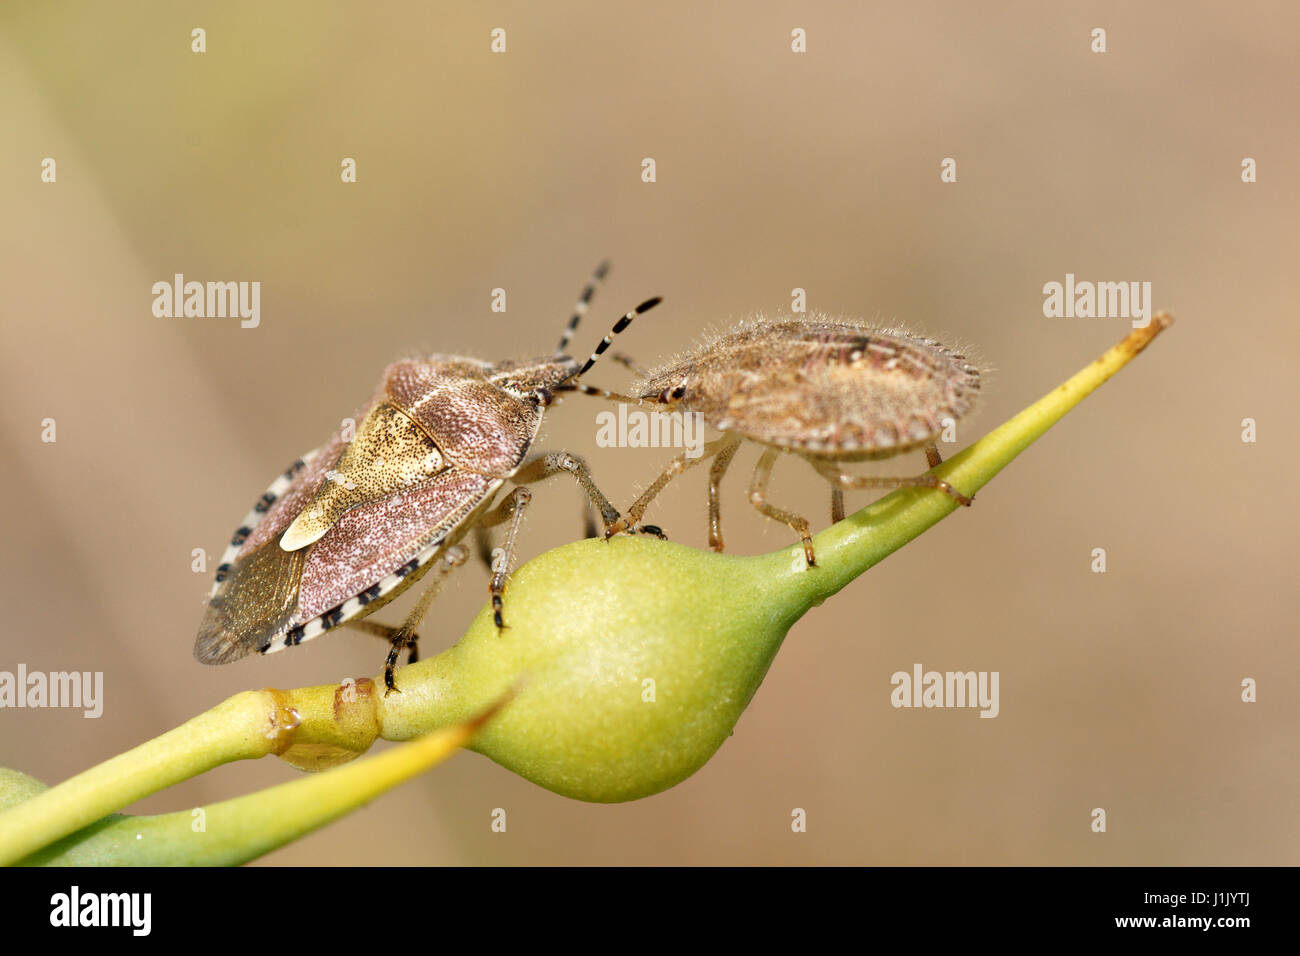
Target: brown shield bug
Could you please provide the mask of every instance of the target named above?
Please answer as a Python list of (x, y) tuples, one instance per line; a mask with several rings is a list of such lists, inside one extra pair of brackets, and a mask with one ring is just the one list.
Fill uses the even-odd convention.
[[(661, 300), (652, 298), (621, 317), (582, 366), (564, 352), (606, 268), (603, 264), (583, 290), (554, 356), (494, 363), (446, 355), (397, 361), (387, 368), (372, 399), (321, 447), (299, 459), (267, 489), (238, 528), (220, 562), (195, 644), (195, 658), (206, 664), (228, 663), (254, 652), (266, 654), (301, 643), (346, 623), (390, 640), (385, 668), (386, 688), (395, 689), (393, 673), (400, 650), (410, 648), (410, 660), (416, 659), (416, 628), (448, 572), (467, 558), (460, 540), (473, 529), (485, 559), (492, 553), (485, 529), (509, 521), (504, 549), (489, 563), (495, 622), (504, 627), (502, 598), (523, 513), (532, 496), (525, 485), (565, 471), (577, 480), (609, 530), (620, 516), (596, 486), (583, 459), (567, 452), (528, 454), (556, 390), (568, 392), (625, 327)], [(396, 628), (361, 619), (396, 598), (434, 567), (438, 573), (406, 620)], [(509, 480), (515, 486), (496, 509), (492, 505), (498, 491)]]
[(972, 409), (980, 387), (980, 370), (961, 354), (934, 340), (901, 330), (878, 328), (854, 321), (815, 315), (807, 317), (756, 318), (642, 376), (629, 397), (578, 384), (577, 390), (618, 401), (635, 402), (699, 415), (724, 436), (706, 444), (698, 457), (678, 456), (606, 532), (607, 537), (637, 524), (654, 496), (675, 476), (700, 461), (712, 458), (709, 482), (710, 549), (723, 551), (718, 493), (720, 482), (742, 441), (751, 440), (765, 446), (749, 483), (749, 501), (764, 515), (784, 523), (801, 536), (807, 566), (816, 565), (808, 520), (767, 502), (766, 493), (774, 463), (782, 452), (801, 456), (832, 483), (832, 521), (843, 518), (843, 490), (919, 486), (938, 489), (964, 506), (972, 501), (931, 473), (901, 478), (856, 475), (843, 471), (842, 463), (887, 458), (910, 450), (924, 449), (931, 469), (942, 461), (935, 444), (948, 418), (955, 422)]

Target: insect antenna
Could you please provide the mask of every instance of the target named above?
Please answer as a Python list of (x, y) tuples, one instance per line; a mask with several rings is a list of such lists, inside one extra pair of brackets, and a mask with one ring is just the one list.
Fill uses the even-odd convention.
[(643, 378), (649, 378), (649, 373), (640, 366), (635, 359), (625, 353), (617, 352), (610, 353), (609, 359), (627, 368), (635, 374)]
[(636, 317), (645, 313), (662, 302), (662, 297), (656, 296), (641, 303), (634, 309), (626, 313), (617, 321), (580, 368), (550, 390), (554, 391), (574, 391), (615, 401), (637, 404), (642, 404), (639, 399), (596, 388), (574, 381), (586, 373), (603, 353), (609, 348), (615, 337), (627, 329)]
[(558, 356), (565, 354), (568, 346), (582, 318), (588, 310), (592, 297), (607, 274), (609, 269), (609, 263), (607, 259), (599, 264), (582, 290), (574, 306), (573, 314), (560, 340), (555, 353)]
[(591, 354), (586, 361), (576, 372), (569, 376), (565, 380), (581, 378), (594, 365), (597, 360), (611, 345), (615, 337), (627, 329), (636, 317), (643, 314), (661, 303), (663, 297), (657, 296), (643, 302), (632, 310), (626, 313), (617, 321)]

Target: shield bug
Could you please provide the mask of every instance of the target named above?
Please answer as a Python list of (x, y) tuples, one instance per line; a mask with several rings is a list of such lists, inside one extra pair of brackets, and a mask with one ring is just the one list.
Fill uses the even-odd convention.
[[(492, 554), (486, 528), (509, 522), (503, 549), (489, 562), (495, 623), (503, 628), (503, 594), (522, 518), (532, 494), (523, 486), (565, 471), (579, 483), (609, 530), (620, 516), (597, 487), (583, 459), (567, 452), (528, 454), (556, 390), (570, 390), (625, 327), (661, 300), (651, 298), (623, 316), (582, 366), (564, 352), (605, 270), (603, 264), (582, 291), (554, 356), (496, 363), (442, 354), (401, 360), (388, 366), (372, 399), (323, 445), (299, 459), (267, 489), (238, 528), (220, 562), (195, 643), (195, 658), (206, 664), (228, 663), (254, 652), (269, 653), (302, 643), (342, 624), (352, 624), (391, 642), (385, 665), (385, 687), (395, 689), (393, 671), (402, 648), (416, 656), (416, 628), (448, 572), (467, 558), (459, 541), (473, 529), (485, 559)], [(435, 578), (399, 628), (361, 620), (400, 595), (436, 566)], [(494, 509), (496, 494), (508, 480), (515, 486)]]
[(972, 500), (930, 473), (900, 478), (852, 474), (842, 469), (843, 463), (888, 458), (910, 450), (924, 449), (930, 469), (942, 462), (935, 442), (950, 418), (954, 423), (972, 409), (980, 387), (980, 370), (963, 355), (935, 340), (898, 329), (879, 328), (855, 321), (816, 315), (804, 317), (757, 318), (641, 376), (630, 397), (577, 384), (575, 389), (614, 400), (635, 402), (699, 415), (723, 434), (696, 457), (678, 456), (606, 532), (609, 536), (639, 523), (650, 502), (671, 479), (701, 460), (712, 459), (709, 481), (709, 547), (723, 551), (718, 492), (721, 480), (741, 443), (747, 439), (765, 445), (749, 483), (749, 501), (763, 515), (784, 523), (801, 536), (807, 566), (816, 565), (808, 519), (767, 502), (767, 489), (774, 464), (782, 452), (799, 455), (832, 484), (832, 521), (843, 518), (843, 490), (916, 486), (935, 488), (967, 507)]

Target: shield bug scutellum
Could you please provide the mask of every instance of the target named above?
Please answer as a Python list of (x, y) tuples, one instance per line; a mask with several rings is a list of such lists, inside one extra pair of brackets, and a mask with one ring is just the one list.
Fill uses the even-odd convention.
[[(440, 354), (395, 362), (386, 369), (373, 399), (324, 444), (298, 460), (266, 490), (237, 530), (221, 560), (195, 643), (195, 658), (206, 664), (228, 663), (254, 652), (265, 654), (301, 643), (346, 623), (390, 640), (384, 680), (389, 692), (395, 688), (393, 670), (402, 648), (416, 659), (416, 629), (447, 573), (468, 557), (460, 540), (473, 529), (492, 574), (490, 586), (496, 626), (504, 627), (502, 595), (513, 560), (520, 522), (532, 494), (523, 486), (565, 471), (578, 481), (609, 531), (620, 515), (596, 486), (584, 460), (568, 452), (528, 454), (556, 391), (569, 391), (624, 328), (661, 300), (653, 297), (621, 317), (582, 366), (564, 352), (606, 268), (603, 263), (583, 290), (554, 356), (496, 363)], [(436, 565), (438, 573), (400, 627), (362, 620), (405, 591)], [(486, 529), (510, 521), (504, 543), (494, 560)], [(515, 486), (497, 508), (490, 507), (506, 480)]]
[(801, 536), (807, 566), (816, 565), (809, 523), (803, 516), (768, 503), (767, 490), (774, 463), (783, 452), (801, 456), (832, 484), (832, 521), (844, 517), (843, 490), (916, 486), (935, 488), (967, 507), (972, 500), (931, 473), (899, 478), (847, 473), (842, 463), (888, 458), (910, 450), (924, 449), (930, 469), (942, 462), (936, 443), (948, 420), (954, 423), (972, 409), (980, 386), (980, 369), (962, 354), (933, 339), (901, 330), (820, 315), (766, 319), (760, 316), (644, 374), (629, 397), (579, 384), (577, 390), (617, 401), (635, 402), (700, 416), (723, 437), (706, 444), (698, 456), (679, 455), (607, 531), (608, 536), (638, 524), (651, 501), (671, 479), (698, 462), (712, 459), (709, 481), (709, 547), (722, 551), (719, 484), (743, 440), (765, 445), (749, 484), (749, 501), (760, 513), (785, 524)]

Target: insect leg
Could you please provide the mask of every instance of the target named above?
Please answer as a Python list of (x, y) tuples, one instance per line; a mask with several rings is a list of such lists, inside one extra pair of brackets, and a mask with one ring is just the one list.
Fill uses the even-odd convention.
[(709, 549), (715, 552), (721, 552), (725, 549), (720, 526), (720, 504), (719, 497), (720, 483), (742, 441), (737, 436), (732, 443), (725, 446), (718, 451), (710, 468), (709, 481)]
[(491, 565), (493, 573), (489, 585), (495, 626), (500, 629), (505, 627), (503, 616), (503, 597), (506, 581), (514, 562), (516, 543), (524, 513), (532, 498), (531, 491), (522, 487), (515, 487), (499, 507), (485, 514), (480, 520), (480, 524), (486, 527), (501, 523), (507, 519), (511, 521), (501, 553)]
[(608, 529), (619, 520), (619, 513), (595, 484), (588, 465), (580, 456), (567, 452), (542, 452), (527, 460), (510, 479), (517, 485), (531, 484), (564, 472), (570, 473), (583, 489), (591, 503), (599, 512), (608, 537), (610, 533)]
[[(387, 641), (392, 642), (394, 637), (400, 630), (400, 626), (383, 624), (366, 619), (348, 621), (346, 626), (368, 633)], [(419, 634), (412, 634), (407, 643), (408, 654), (407, 659), (407, 664), (415, 663), (419, 659), (418, 648)]]
[(843, 490), (838, 486), (832, 488), (831, 497), (831, 518), (833, 524), (843, 520), (845, 515), (844, 506)]
[(794, 513), (773, 506), (766, 501), (766, 492), (773, 466), (780, 452), (777, 448), (768, 447), (763, 453), (752, 475), (749, 490), (749, 500), (754, 507), (766, 516), (784, 523), (801, 536), (807, 567), (815, 567), (815, 557), (809, 523), (806, 519)]
[(935, 443), (931, 442), (924, 449), (926, 454), (928, 467), (932, 469), (942, 463), (942, 457), (939, 452)]
[(857, 475), (847, 473), (841, 470), (836, 462), (820, 459), (808, 459), (814, 468), (831, 482), (834, 487), (847, 490), (873, 488), (927, 487), (942, 491), (961, 505), (969, 507), (973, 500), (957, 491), (946, 481), (930, 473), (905, 478)]
[(620, 532), (629, 530), (636, 526), (640, 521), (653, 498), (676, 476), (696, 464), (719, 454), (723, 448), (734, 439), (730, 435), (705, 444), (700, 455), (692, 459), (684, 452), (673, 459), (664, 471), (628, 509), (627, 514), (611, 525), (607, 525), (605, 535), (607, 539)]
[(408, 649), (408, 664), (413, 663), (418, 659), (418, 645), (419, 637), (416, 630), (433, 600), (440, 592), (449, 573), (468, 559), (468, 552), (464, 547), (457, 545), (448, 549), (430, 575), (432, 579), (403, 623), (398, 628), (365, 619), (349, 621), (348, 626), (389, 640), (391, 647), (385, 663), (384, 675), (386, 695), (397, 689), (394, 680), (394, 672), (397, 660), (402, 649)]

